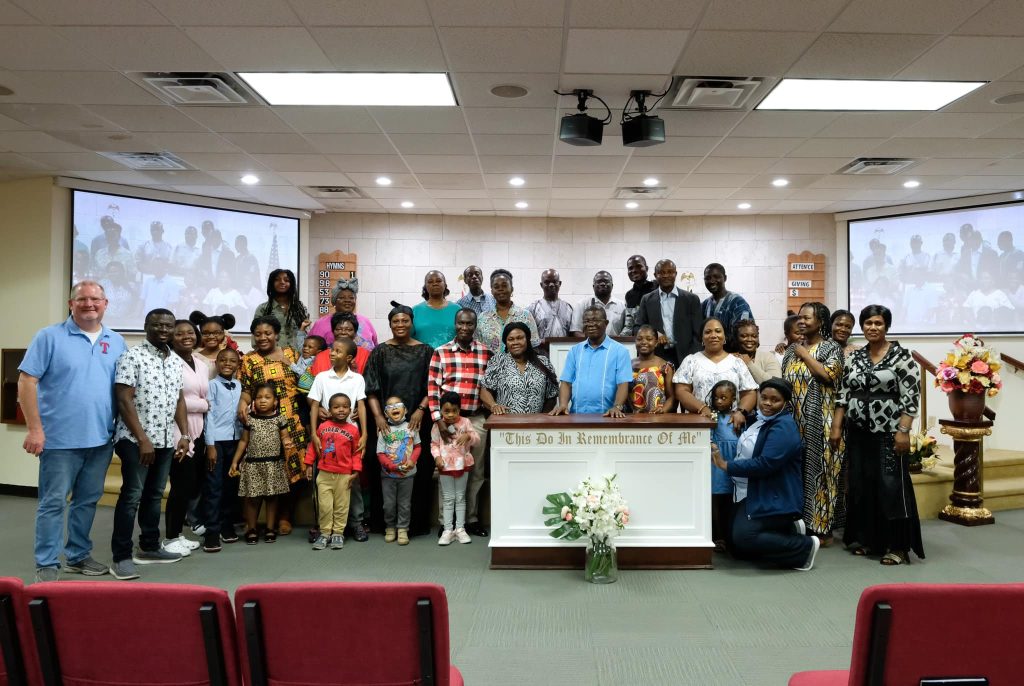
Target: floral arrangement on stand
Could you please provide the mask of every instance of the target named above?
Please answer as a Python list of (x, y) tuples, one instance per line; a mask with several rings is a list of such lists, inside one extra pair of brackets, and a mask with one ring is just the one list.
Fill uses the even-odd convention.
[(984, 394), (988, 397), (994, 397), (1002, 387), (1002, 381), (998, 372), (1002, 366), (997, 353), (984, 345), (984, 341), (971, 334), (966, 334), (954, 342), (954, 348), (937, 367), (935, 385), (947, 394), (957, 391), (974, 394)]
[(614, 539), (630, 521), (630, 510), (615, 481), (616, 475), (598, 478), (587, 477), (572, 493), (563, 492), (546, 495), (546, 500), (551, 504), (543, 507), (542, 513), (549, 516), (545, 521), (545, 526), (556, 527), (548, 534), (555, 538), (573, 541), (585, 536), (589, 537), (585, 575), (586, 580), (598, 583), (611, 583), (618, 579)]
[(917, 472), (926, 469), (930, 470), (940, 461), (936, 455), (937, 443), (937, 439), (926, 432), (919, 432), (910, 434), (910, 451), (908, 455), (908, 460), (910, 471)]

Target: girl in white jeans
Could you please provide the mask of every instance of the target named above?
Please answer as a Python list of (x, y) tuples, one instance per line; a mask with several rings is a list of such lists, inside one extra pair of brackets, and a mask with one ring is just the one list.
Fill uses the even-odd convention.
[[(440, 473), (439, 481), (441, 505), (441, 518), (444, 530), (438, 541), (438, 545), (447, 546), (455, 539), (464, 544), (471, 543), (471, 538), (464, 530), (465, 508), (465, 497), (469, 472), (473, 467), (474, 461), (471, 450), (481, 439), (468, 418), (461, 416), (461, 398), (456, 392), (445, 392), (440, 399), (441, 419), (431, 428), (431, 450)], [(455, 524), (452, 528), (453, 514)]]

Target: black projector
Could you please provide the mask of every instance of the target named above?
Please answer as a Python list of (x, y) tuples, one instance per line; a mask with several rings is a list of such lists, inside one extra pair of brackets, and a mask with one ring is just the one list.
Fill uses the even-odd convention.
[(602, 143), (604, 124), (601, 120), (583, 113), (572, 115), (564, 115), (561, 121), (559, 136), (560, 140), (572, 145), (583, 146), (596, 146)]
[(639, 115), (621, 124), (622, 141), (624, 146), (633, 147), (647, 147), (665, 142), (665, 129), (664, 122), (660, 117), (644, 115)]

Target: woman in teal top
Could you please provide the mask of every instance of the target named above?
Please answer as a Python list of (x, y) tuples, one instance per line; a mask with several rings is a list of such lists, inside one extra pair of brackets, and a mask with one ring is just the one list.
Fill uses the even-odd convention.
[(447, 286), (445, 276), (440, 271), (432, 270), (425, 275), (422, 295), (424, 302), (413, 306), (414, 326), (411, 333), (412, 337), (436, 349), (455, 338), (455, 316), (460, 307), (446, 299), (450, 292)]

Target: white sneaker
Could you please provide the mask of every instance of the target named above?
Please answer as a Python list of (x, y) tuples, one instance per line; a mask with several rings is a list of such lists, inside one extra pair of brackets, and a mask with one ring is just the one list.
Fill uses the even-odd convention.
[(180, 538), (175, 538), (177, 539), (169, 540), (165, 539), (161, 545), (162, 549), (168, 552), (180, 555), (182, 557), (186, 557), (191, 555), (191, 549), (180, 542)]
[(812, 569), (814, 564), (815, 559), (820, 547), (820, 540), (815, 536), (811, 536), (810, 539), (812, 544), (812, 548), (806, 563), (802, 566), (794, 568), (799, 571), (808, 571)]
[(802, 519), (798, 519), (793, 522), (794, 529), (797, 534), (802, 536), (806, 536), (806, 527), (805, 523)]
[(204, 524), (196, 524), (191, 526), (191, 529), (195, 535), (199, 536), (203, 536), (206, 532), (206, 528)]
[(200, 543), (187, 538), (183, 534), (176, 539), (181, 545), (182, 545), (190, 550), (194, 550), (198, 549), (201, 545)]
[(468, 544), (473, 542), (469, 534), (462, 528), (459, 528), (454, 531), (455, 536), (459, 543), (464, 544)]
[(446, 528), (441, 535), (438, 540), (438, 545), (442, 546), (446, 546), (451, 544), (455, 537), (455, 532)]

